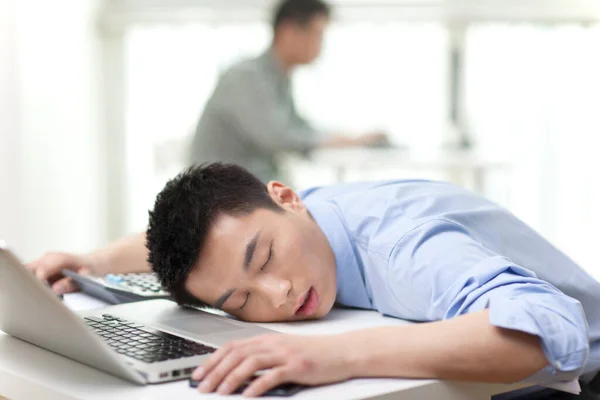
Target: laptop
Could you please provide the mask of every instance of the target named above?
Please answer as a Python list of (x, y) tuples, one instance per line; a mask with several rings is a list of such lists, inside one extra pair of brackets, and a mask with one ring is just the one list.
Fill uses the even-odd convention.
[(31, 273), (5, 245), (0, 242), (0, 330), (27, 342), (116, 376), (141, 385), (158, 383), (189, 378), (196, 367), (201, 364), (220, 346), (227, 342), (275, 332), (268, 329), (208, 312), (180, 307), (172, 301), (162, 299), (130, 303), (77, 313), (68, 309), (54, 293)]

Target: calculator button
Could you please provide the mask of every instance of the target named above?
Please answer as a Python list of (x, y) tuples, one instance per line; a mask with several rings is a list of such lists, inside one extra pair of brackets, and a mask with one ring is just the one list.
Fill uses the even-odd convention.
[(105, 278), (108, 283), (111, 284), (119, 286), (120, 285), (123, 283), (124, 283), (124, 279), (122, 277), (115, 275), (111, 274), (107, 274)]

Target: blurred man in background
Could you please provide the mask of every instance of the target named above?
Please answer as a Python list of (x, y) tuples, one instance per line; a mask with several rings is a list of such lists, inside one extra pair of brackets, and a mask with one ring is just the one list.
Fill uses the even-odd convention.
[(353, 138), (341, 135), (329, 135), (318, 132), (297, 113), (291, 92), (290, 76), (295, 67), (311, 63), (320, 55), (324, 33), (331, 16), (331, 7), (321, 0), (283, 0), (278, 3), (273, 18), (274, 35), (272, 45), (266, 52), (257, 58), (243, 61), (234, 65), (223, 74), (205, 108), (198, 124), (192, 146), (191, 163), (219, 161), (232, 162), (245, 167), (265, 182), (281, 179), (277, 164), (276, 155), (281, 152), (295, 152), (306, 153), (318, 147), (335, 147), (379, 145), (387, 140), (384, 134), (372, 133)]

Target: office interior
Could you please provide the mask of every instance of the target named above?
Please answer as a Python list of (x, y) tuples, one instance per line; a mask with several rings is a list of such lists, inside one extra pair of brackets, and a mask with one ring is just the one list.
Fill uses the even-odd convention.
[[(600, 279), (597, 244), (600, 227), (600, 158), (597, 154), (600, 129), (600, 2), (580, 0), (334, 0), (335, 16), (326, 38), (323, 54), (314, 65), (301, 68), (294, 76), (294, 94), (299, 111), (319, 128), (358, 134), (366, 130), (380, 130), (389, 134), (393, 147), (316, 152), (307, 158), (285, 153), (280, 160), (294, 188), (354, 181), (403, 178), (449, 180), (479, 192), (504, 206), (541, 233), (593, 275)], [(271, 41), (268, 16), (271, 0), (83, 0), (75, 1), (0, 0), (0, 238), (8, 242), (25, 261), (51, 250), (86, 252), (126, 234), (143, 230), (155, 196), (167, 180), (187, 165), (184, 154), (199, 116), (220, 73), (237, 60), (259, 54)]]

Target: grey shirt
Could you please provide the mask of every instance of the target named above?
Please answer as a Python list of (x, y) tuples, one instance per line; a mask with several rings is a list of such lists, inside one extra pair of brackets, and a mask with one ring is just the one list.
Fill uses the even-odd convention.
[(303, 119), (297, 113), (292, 96), (289, 77), (278, 63), (271, 50), (257, 58), (245, 60), (234, 65), (223, 74), (206, 106), (198, 123), (191, 149), (191, 163), (213, 162), (218, 161), (235, 163), (247, 168), (264, 182), (280, 178), (275, 156), (282, 151), (307, 152), (316, 147), (322, 140), (315, 130)]

